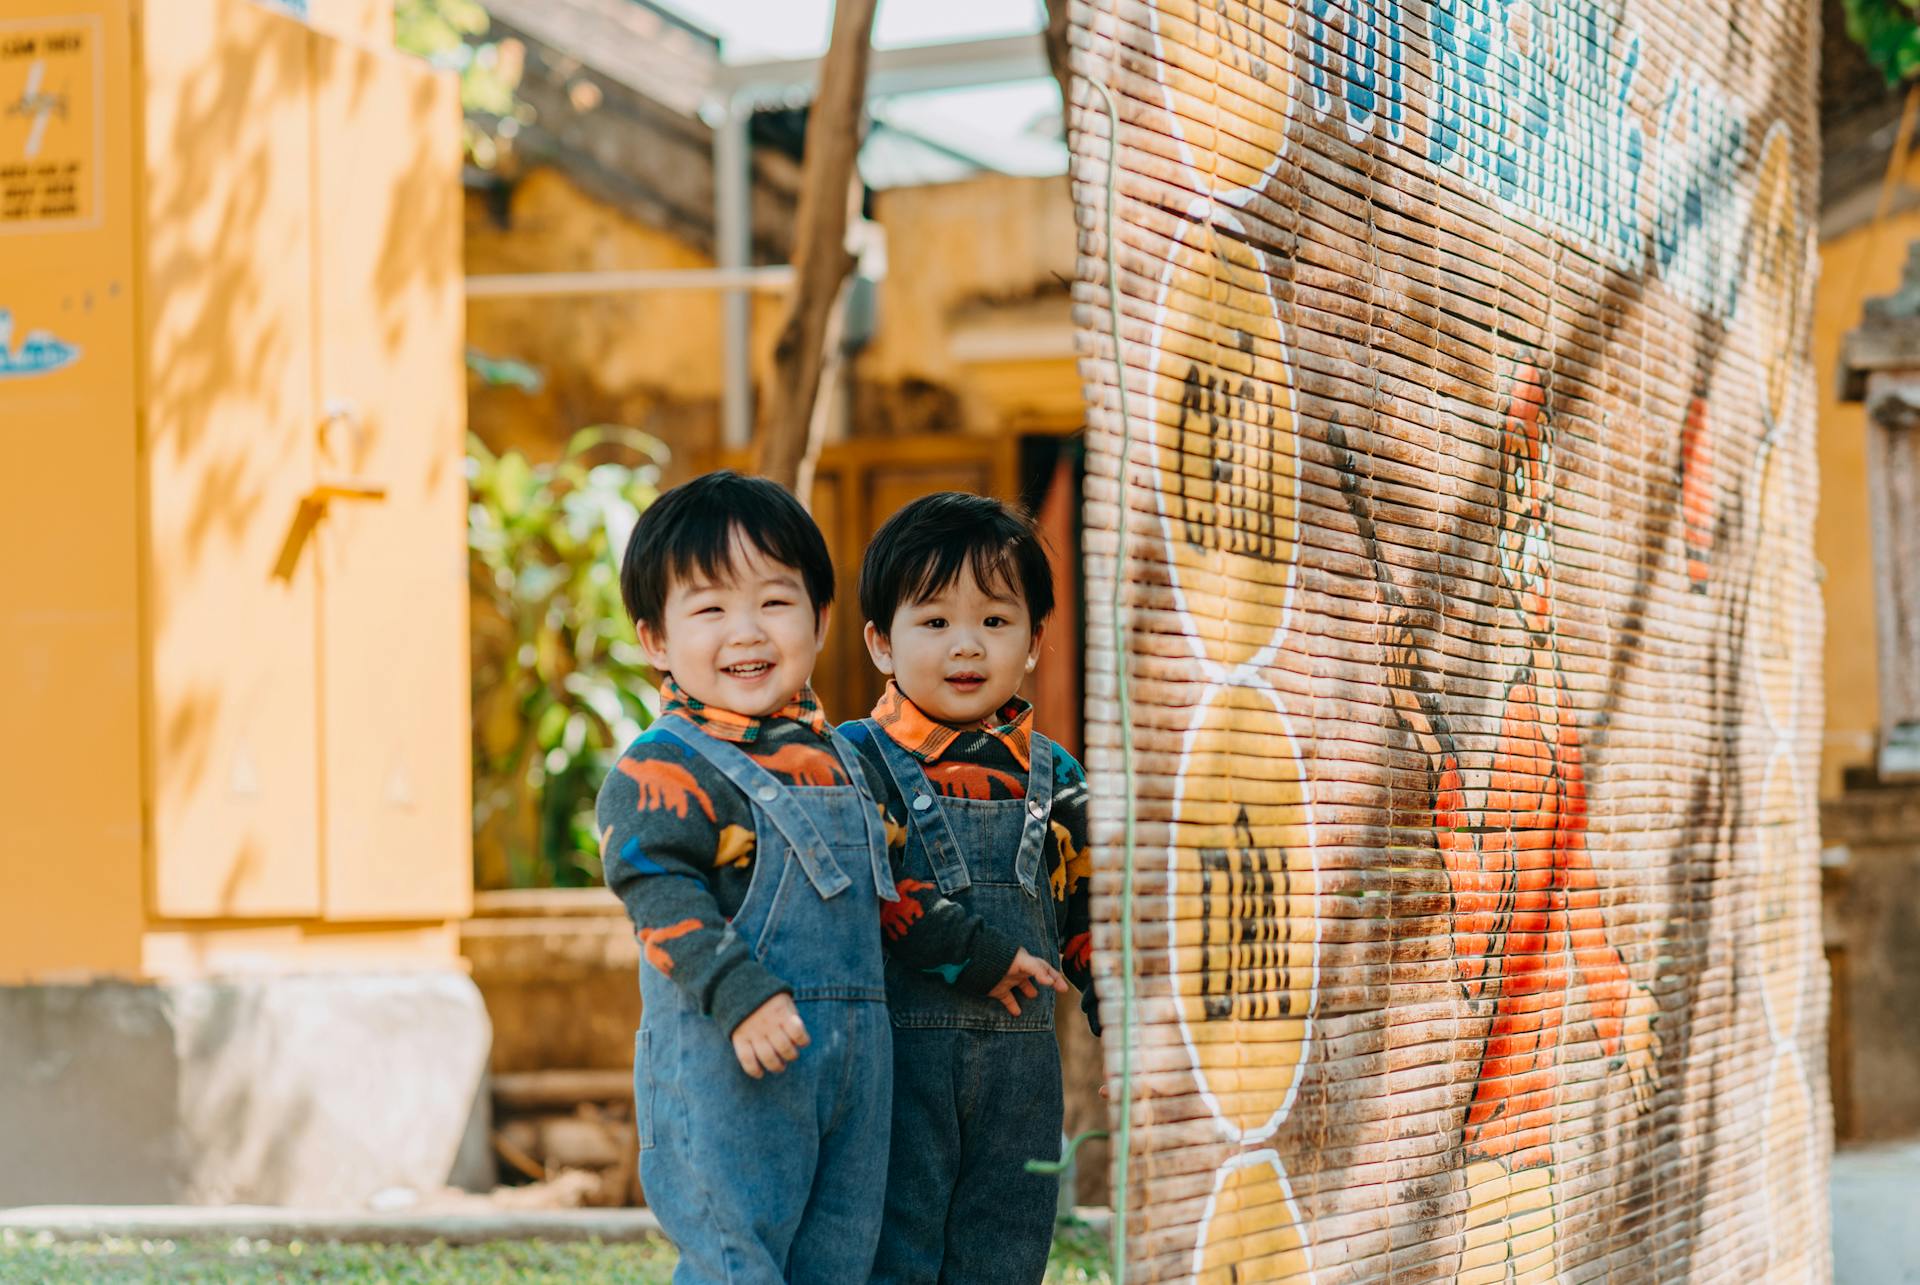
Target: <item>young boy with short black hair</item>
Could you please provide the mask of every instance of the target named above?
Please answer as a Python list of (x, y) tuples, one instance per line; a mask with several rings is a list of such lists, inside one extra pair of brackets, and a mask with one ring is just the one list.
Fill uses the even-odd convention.
[[(993, 498), (944, 492), (910, 503), (876, 532), (862, 566), (860, 597), (869, 652), (890, 683), (871, 717), (841, 728), (884, 779), (889, 812), (907, 816), (910, 832), (899, 888), (949, 897), (1009, 938), (1045, 941), (1049, 957), (1081, 991), (1089, 1021), (1098, 1032), (1090, 975), (1090, 884), (1084, 771), (1069, 754), (1032, 729), (1032, 707), (1015, 693), (1037, 662), (1054, 599), (1049, 558), (1031, 521)], [(1054, 1180), (1025, 1172), (1025, 1161), (1058, 1154), (1063, 1090), (1050, 993), (1016, 1014), (943, 984), (943, 971), (894, 949), (886, 962), (886, 983), (894, 1033), (893, 1123), (886, 1210), (874, 1281), (1009, 1285), (1043, 1279), (1058, 1197)]]
[(896, 954), (947, 973), (969, 995), (1018, 1010), (1015, 994), (1060, 982), (1051, 967), (929, 887), (897, 892), (893, 870), (905, 833), (878, 808), (869, 769), (823, 717), (809, 685), (834, 593), (832, 562), (817, 526), (790, 494), (770, 482), (721, 471), (669, 490), (642, 514), (625, 552), (621, 589), (643, 650), (663, 679), (661, 717), (624, 752), (597, 799), (607, 883), (624, 901), (643, 947), (635, 1087), (642, 1179), (651, 1206), (681, 1253), (676, 1282), (864, 1281), (880, 1230), (892, 1068), (882, 960), (882, 905)]

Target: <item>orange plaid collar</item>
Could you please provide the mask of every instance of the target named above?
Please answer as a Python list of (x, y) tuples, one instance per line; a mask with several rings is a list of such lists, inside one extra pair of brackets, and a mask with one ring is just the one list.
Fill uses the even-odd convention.
[[(890, 680), (883, 695), (872, 711), (872, 718), (894, 741), (924, 763), (936, 762), (961, 734), (961, 730), (931, 718), (901, 692), (896, 683)], [(980, 730), (1004, 743), (1024, 770), (1030, 767), (1032, 724), (1032, 705), (1016, 695), (1001, 708), (992, 723)]]
[(706, 704), (686, 694), (669, 675), (662, 683), (662, 715), (679, 714), (716, 738), (738, 743), (751, 743), (758, 740), (765, 725), (772, 721), (786, 719), (801, 723), (825, 739), (830, 724), (810, 686), (805, 686), (781, 709), (762, 717), (752, 717)]

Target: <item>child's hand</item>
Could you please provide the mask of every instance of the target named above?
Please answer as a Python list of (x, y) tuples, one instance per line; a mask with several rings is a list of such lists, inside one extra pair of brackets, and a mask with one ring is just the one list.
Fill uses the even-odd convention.
[(998, 1001), (1013, 1015), (1018, 1016), (1021, 1010), (1015, 993), (1030, 998), (1038, 997), (1035, 983), (1047, 986), (1063, 994), (1069, 987), (1061, 974), (1045, 962), (1021, 947), (1006, 975), (989, 993), (989, 997)]
[(735, 1028), (732, 1034), (733, 1047), (742, 1069), (751, 1077), (759, 1079), (767, 1072), (779, 1073), (799, 1057), (799, 1051), (811, 1042), (791, 995), (781, 993), (766, 1001)]

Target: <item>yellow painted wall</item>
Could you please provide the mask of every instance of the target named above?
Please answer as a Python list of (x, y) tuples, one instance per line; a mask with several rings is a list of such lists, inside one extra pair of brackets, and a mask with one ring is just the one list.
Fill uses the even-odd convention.
[(1909, 211), (1830, 239), (1821, 246), (1822, 266), (1815, 302), (1813, 353), (1820, 392), (1818, 451), (1821, 499), (1815, 526), (1816, 556), (1824, 574), (1823, 590), (1828, 626), (1824, 654), (1826, 715), (1821, 784), (1823, 798), (1838, 794), (1844, 769), (1872, 764), (1879, 718), (1873, 556), (1868, 505), (1864, 406), (1839, 402), (1837, 372), (1842, 339), (1860, 322), (1865, 299), (1890, 293), (1898, 286), (1908, 244), (1920, 236), (1920, 211)]
[[(874, 215), (887, 237), (888, 273), (878, 290), (876, 335), (854, 363), (856, 437), (961, 429), (981, 432), (1075, 428), (1084, 419), (1067, 287), (1075, 269), (1076, 237), (1066, 180), (991, 176), (938, 186), (889, 190), (875, 196)], [(675, 450), (676, 473), (707, 457), (718, 441), (720, 302), (716, 291), (691, 291), (557, 300), (473, 299), (468, 302), (468, 345), (488, 357), (525, 361), (545, 378), (537, 393), (469, 382), (471, 425), (490, 446), (549, 458), (579, 426), (607, 420), (652, 430)], [(710, 256), (593, 198), (557, 169), (541, 167), (516, 183), (503, 221), (480, 193), (467, 198), (466, 265), (469, 274), (710, 267)], [(766, 378), (783, 299), (768, 291), (755, 295), (752, 365), (757, 382)]]
[(16, 484), (0, 518), (0, 689), (0, 983), (96, 975), (153, 976), (219, 969), (446, 966), (458, 959), (453, 922), (470, 907), (459, 274), (459, 108), (454, 80), (355, 35), (351, 45), (247, 0), (0, 0), (0, 101), (17, 104), (31, 81), (60, 96), (55, 110), (0, 113), (0, 165), (27, 166), (45, 192), (0, 203), (0, 346), (0, 457)]
[(1067, 179), (984, 176), (950, 184), (888, 190), (874, 197), (874, 217), (885, 230), (890, 272), (878, 291), (878, 332), (856, 365), (856, 378), (885, 392), (913, 380), (950, 388), (958, 397), (958, 424), (897, 424), (896, 431), (957, 427), (976, 432), (1019, 427), (1060, 428), (1076, 426), (1084, 420), (1067, 288), (1076, 270), (1077, 236)]
[[(678, 472), (717, 446), (721, 376), (721, 306), (718, 291), (703, 289), (550, 299), (468, 299), (468, 346), (490, 358), (518, 360), (541, 372), (544, 383), (537, 392), (469, 384), (471, 425), (495, 449), (518, 449), (538, 459), (554, 456), (574, 430), (599, 422), (622, 423), (652, 432), (673, 448)], [(515, 184), (505, 220), (496, 218), (486, 197), (470, 194), (466, 207), (466, 269), (469, 274), (711, 268), (712, 257), (591, 197), (555, 168), (538, 168)], [(760, 292), (755, 297), (752, 340), (756, 378), (765, 376), (780, 315), (780, 296)]]

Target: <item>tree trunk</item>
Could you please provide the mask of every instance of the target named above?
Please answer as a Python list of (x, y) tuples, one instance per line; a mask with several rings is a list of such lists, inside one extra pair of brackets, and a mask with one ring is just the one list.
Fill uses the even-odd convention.
[(797, 488), (807, 459), (818, 447), (810, 431), (830, 332), (829, 316), (855, 261), (846, 246), (850, 186), (855, 180), (876, 0), (836, 0), (830, 46), (821, 66), (820, 80), (808, 121), (794, 239), (795, 284), (775, 349), (773, 376), (763, 398), (755, 449), (755, 470), (790, 488)]
[(785, 484), (811, 509), (810, 500), (818, 458), (841, 389), (842, 371), (845, 359), (842, 349), (851, 282), (843, 282), (829, 309), (824, 335), (820, 384), (808, 422), (807, 437), (793, 481)]

